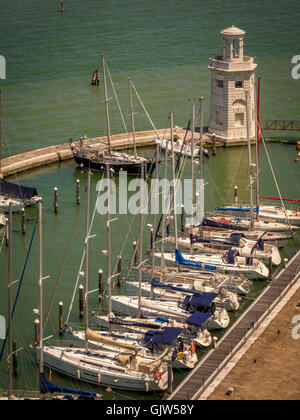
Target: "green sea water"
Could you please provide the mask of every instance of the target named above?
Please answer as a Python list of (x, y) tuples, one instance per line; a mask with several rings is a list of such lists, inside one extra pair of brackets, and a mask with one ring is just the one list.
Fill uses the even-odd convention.
[[(234, 24), (247, 32), (245, 40), (245, 54), (256, 57), (258, 76), (262, 77), (261, 119), (299, 119), (300, 82), (291, 78), (291, 58), (299, 53), (299, 26), (300, 4), (295, 1), (212, 1), (144, 0), (64, 1), (65, 14), (59, 12), (60, 2), (47, 0), (42, 2), (17, 0), (6, 2), (0, 0), (0, 52), (7, 60), (7, 80), (0, 80), (3, 97), (2, 113), (3, 155), (7, 156), (67, 141), (71, 137), (75, 139), (85, 134), (90, 137), (105, 135), (105, 119), (102, 87), (92, 87), (90, 83), (93, 71), (100, 66), (100, 54), (104, 52), (127, 123), (130, 128), (127, 78), (131, 77), (156, 127), (163, 128), (169, 126), (168, 115), (173, 110), (176, 125), (185, 126), (191, 114), (191, 101), (201, 95), (205, 97), (205, 124), (209, 119), (210, 74), (208, 68), (209, 58), (221, 53), (222, 47), (221, 30)], [(86, 173), (70, 161), (28, 171), (10, 179), (26, 185), (34, 185), (44, 199), (44, 273), (52, 277), (45, 281), (45, 308), (48, 307), (56, 280), (60, 273), (73, 229), (74, 234), (62, 271), (61, 280), (46, 330), (46, 336), (54, 334), (53, 343), (63, 343), (57, 336), (58, 326), (57, 305), (62, 300), (66, 317), (78, 272), (84, 244), (84, 217)], [(14, 391), (38, 390), (38, 373), (34, 359), (34, 351), (29, 347), (34, 337), (34, 308), (38, 308), (38, 248), (36, 235), (25, 275), (14, 320), (14, 336), (20, 349), (18, 375), (14, 382)], [(216, 156), (204, 160), (206, 210), (232, 201), (234, 185), (238, 185), (241, 201), (248, 201), (248, 177), (247, 148), (218, 149)], [(299, 199), (299, 166), (294, 161), (296, 154), (295, 146), (287, 144), (269, 144), (268, 149), (283, 197)], [(112, 243), (113, 267), (126, 239), (123, 257), (123, 276), (132, 256), (132, 245), (138, 231), (138, 220), (131, 226), (132, 216), (119, 216), (112, 226)], [(20, 216), (14, 215), (13, 253), (14, 257), (13, 272), (14, 279), (20, 279), (37, 214), (36, 210), (30, 208), (26, 213), (26, 236), (20, 233)], [(106, 259), (102, 252), (106, 247), (105, 218), (96, 214), (92, 233), (98, 235), (91, 240), (90, 273), (90, 290), (96, 289), (98, 284), (97, 273), (101, 267), (106, 274)], [(7, 315), (7, 250), (4, 246), (0, 256), (0, 314)], [(278, 195), (263, 149), (261, 155), (261, 195)], [(113, 99), (110, 103), (112, 133), (119, 133), (125, 131), (115, 103)], [(152, 128), (136, 100), (136, 130), (144, 130)], [(0, 362), (0, 393), (5, 394), (7, 380), (6, 362)], [(298, 235), (282, 253), (282, 257), (291, 257), (300, 244)], [(75, 180), (80, 178), (82, 207), (75, 205)], [(53, 189), (56, 185), (59, 189), (59, 213), (53, 214)], [(71, 325), (79, 326), (77, 294), (70, 320)], [(54, 374), (55, 380), (61, 384), (79, 387), (79, 383)], [(92, 183), (92, 206), (96, 199), (96, 185), (101, 176), (94, 173)], [(151, 398), (147, 396), (115, 391), (120, 398)], [(90, 294), (90, 310), (98, 310), (98, 294)], [(149, 231), (145, 229), (144, 246), (149, 248)], [(127, 293), (124, 284), (121, 289), (116, 288), (113, 293)], [(184, 176), (190, 178), (191, 170), (187, 163)], [(151, 148), (140, 152), (150, 156), (154, 153)], [(182, 372), (176, 374), (175, 383), (179, 382), (183, 376)], [(105, 399), (111, 399), (113, 395), (102, 390)], [(263, 285), (258, 283), (253, 291), (258, 292)], [(17, 290), (17, 283), (14, 287), (14, 296)]]

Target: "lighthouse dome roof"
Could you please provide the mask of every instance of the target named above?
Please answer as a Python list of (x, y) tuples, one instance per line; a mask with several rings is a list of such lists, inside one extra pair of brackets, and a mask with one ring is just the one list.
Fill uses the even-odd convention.
[(227, 36), (241, 36), (245, 35), (245, 31), (232, 25), (232, 26), (225, 29), (221, 31), (221, 34)]

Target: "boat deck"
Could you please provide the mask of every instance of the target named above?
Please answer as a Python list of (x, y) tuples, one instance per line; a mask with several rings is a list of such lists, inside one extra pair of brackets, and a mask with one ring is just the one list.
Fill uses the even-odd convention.
[(300, 270), (300, 251), (289, 261), (286, 267), (279, 272), (272, 282), (241, 317), (235, 323), (222, 338), (216, 348), (211, 350), (198, 364), (177, 388), (165, 399), (172, 400), (194, 400), (199, 398), (202, 393), (210, 384), (232, 357), (242, 346), (253, 332), (260, 324), (276, 305), (295, 282), (299, 276)]

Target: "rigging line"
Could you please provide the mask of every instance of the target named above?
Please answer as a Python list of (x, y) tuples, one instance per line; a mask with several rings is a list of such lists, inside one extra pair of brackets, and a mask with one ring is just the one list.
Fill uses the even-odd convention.
[[(35, 225), (31, 239), (30, 243), (25, 262), (22, 272), (18, 288), (15, 300), (12, 311), (12, 313), (8, 315), (12, 318), (11, 319), (13, 318), (15, 312), (16, 306), (19, 296), (20, 291), (22, 284), (24, 276), (28, 261), (32, 246), (36, 230), (36, 225)], [(6, 334), (6, 335), (2, 348), (0, 356), (0, 361), (2, 360), (3, 354), (7, 340), (9, 329), (7, 329)]]
[(132, 85), (137, 96), (145, 113), (146, 113), (147, 118), (148, 116), (149, 121), (153, 128), (156, 133), (156, 135), (157, 135), (159, 139), (160, 137), (160, 136), (155, 126), (154, 125), (153, 121), (151, 120), (150, 116), (147, 111), (137, 91), (133, 82), (132, 80)]
[(117, 104), (121, 117), (125, 130), (128, 136), (128, 141), (129, 139), (129, 133), (124, 119), (122, 111), (120, 105), (115, 89), (111, 76), (108, 66), (106, 61), (105, 60), (106, 67), (108, 74), (112, 87)]
[[(131, 229), (136, 217), (140, 214), (139, 213), (134, 215), (133, 215), (124, 241), (120, 251), (119, 256), (122, 256), (125, 247), (130, 233), (131, 233)], [(130, 273), (132, 268), (134, 259), (136, 252), (133, 255), (128, 272), (128, 274)], [(148, 204), (151, 200), (151, 195), (152, 193), (151, 188), (148, 193)], [(115, 267), (113, 271), (113, 274), (115, 274), (118, 267), (118, 259), (115, 266)], [(139, 235), (136, 242), (137, 244), (138, 247), (139, 241)], [(145, 217), (144, 224), (144, 228), (145, 226), (147, 221)], [(149, 178), (149, 174), (147, 177), (147, 181)], [(158, 169), (161, 170), (161, 168)]]
[(281, 203), (285, 213), (291, 233), (293, 233), (292, 227), (288, 216), (287, 211), (285, 207), (284, 203), (276, 178), (274, 171), (265, 142), (264, 135), (262, 134), (262, 130), (260, 124), (259, 127), (261, 131), (261, 139), (262, 137), (264, 147), (268, 161), (272, 174), (277, 190), (278, 194), (280, 198)]
[[(82, 271), (82, 269), (85, 257), (85, 251), (84, 249), (83, 253), (76, 281), (75, 286), (70, 305), (68, 315), (66, 320), (66, 324), (68, 324), (70, 316), (73, 306), (75, 298), (76, 291), (77, 289), (81, 271)], [(101, 180), (101, 182), (97, 197), (95, 206), (90, 225), (89, 234), (88, 236), (90, 236), (92, 227), (93, 227), (94, 220), (97, 208), (97, 204), (102, 188), (103, 181), (104, 179), (104, 175)]]
[(52, 295), (47, 313), (45, 317), (43, 328), (44, 330), (47, 323), (54, 301), (57, 290), (61, 279), (66, 261), (75, 232), (78, 225), (79, 219), (81, 214), (82, 204), (80, 203), (79, 211), (77, 213), (76, 219), (73, 228), (64, 257), (59, 273), (54, 290)]

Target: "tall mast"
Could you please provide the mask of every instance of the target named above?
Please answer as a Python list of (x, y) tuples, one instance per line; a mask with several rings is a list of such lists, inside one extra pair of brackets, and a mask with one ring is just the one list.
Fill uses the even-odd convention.
[[(151, 277), (151, 281), (155, 280), (154, 279), (154, 271), (155, 257), (154, 255), (155, 251), (156, 233), (155, 235), (156, 229), (156, 223), (157, 219), (156, 210), (156, 205), (153, 217), (152, 238), (152, 260)], [(158, 143), (156, 145), (156, 152), (155, 171), (155, 193), (159, 194), (158, 193), (160, 189), (156, 188), (158, 185), (158, 177), (159, 147), (160, 147)], [(154, 299), (154, 294), (152, 286), (151, 289), (151, 299)], [(159, 199), (158, 195), (155, 198), (155, 203), (159, 203)]]
[(170, 114), (171, 128), (171, 144), (172, 164), (172, 171), (173, 191), (173, 211), (174, 219), (175, 239), (175, 249), (179, 248), (178, 247), (178, 235), (177, 224), (176, 203), (176, 196), (175, 175), (175, 165), (174, 146), (174, 142), (173, 121), (173, 113), (171, 110)]
[(0, 180), (2, 177), (2, 92), (0, 88)]
[(8, 232), (9, 241), (8, 262), (8, 317), (9, 323), (8, 328), (9, 334), (8, 339), (9, 343), (8, 348), (8, 399), (10, 400), (12, 396), (12, 374), (13, 370), (12, 361), (12, 354), (13, 350), (12, 343), (12, 204), (10, 201), (9, 206)]
[(106, 66), (103, 52), (102, 55), (102, 63), (103, 73), (104, 93), (105, 103), (106, 115), (107, 135), (108, 144), (109, 150), (109, 154), (111, 154), (112, 153), (111, 144), (110, 122), (109, 118), (108, 99), (107, 93), (106, 74)]
[(257, 127), (256, 134), (256, 203), (257, 211), (256, 215), (257, 221), (259, 218), (259, 206), (260, 202), (259, 197), (260, 184), (259, 179), (260, 172), (259, 155), (260, 132), (259, 120), (260, 116), (259, 117), (260, 99), (260, 82), (261, 78), (259, 76), (258, 78), (258, 85), (257, 104), (256, 123)]
[(253, 188), (252, 169), (251, 148), (250, 131), (249, 110), (249, 92), (247, 91), (245, 92), (246, 96), (246, 110), (247, 130), (248, 151), (249, 171), (249, 180), (250, 186), (249, 184), (250, 202), (250, 231), (252, 231), (254, 227), (253, 210)]
[[(165, 207), (163, 210), (167, 210), (167, 205), (169, 200), (169, 196), (167, 200), (167, 198), (166, 194), (167, 186), (167, 173), (168, 167), (167, 169), (168, 155), (168, 144), (167, 142), (165, 147), (164, 164), (164, 192), (163, 196)], [(162, 216), (162, 236), (161, 257), (161, 267), (165, 269), (165, 261), (164, 257), (165, 247), (165, 229), (166, 223), (165, 223), (167, 215), (163, 213)]]
[(192, 126), (191, 135), (192, 133), (191, 140), (191, 160), (192, 180), (192, 213), (193, 215), (194, 207), (195, 190), (194, 185), (194, 146), (195, 126), (195, 103), (193, 100), (192, 105)]
[(144, 219), (143, 214), (143, 208), (144, 202), (143, 198), (144, 194), (144, 190), (143, 186), (144, 182), (144, 165), (142, 162), (141, 169), (141, 184), (140, 195), (141, 193), (140, 206), (141, 210), (140, 213), (140, 218), (139, 245), (139, 277), (138, 298), (138, 316), (140, 319), (141, 315), (141, 300), (142, 292), (141, 288), (142, 282), (142, 267), (141, 267), (143, 259), (143, 223)]
[(90, 226), (89, 228), (90, 208), (90, 201), (91, 179), (91, 172), (89, 169), (88, 174), (87, 196), (86, 211), (86, 220), (85, 243), (85, 268), (84, 272), (85, 282), (85, 309), (84, 313), (85, 333), (85, 351), (88, 352), (88, 340), (87, 336), (88, 326), (88, 301), (89, 267), (89, 239), (90, 231), (89, 233)]
[(44, 372), (44, 366), (43, 343), (43, 330), (44, 332), (43, 323), (43, 228), (42, 230), (43, 224), (43, 204), (40, 200), (38, 204), (39, 212), (38, 220), (39, 232), (39, 303), (40, 307), (39, 308), (39, 326), (40, 346), (39, 344), (40, 350), (40, 362), (39, 366), (40, 374), (40, 379)]
[(128, 79), (129, 87), (130, 105), (131, 115), (132, 131), (134, 146), (134, 157), (137, 158), (136, 142), (135, 133), (135, 127), (134, 112), (132, 94), (132, 81), (129, 77)]
[(203, 99), (204, 99), (202, 95), (200, 98), (200, 154), (199, 158), (200, 164), (200, 168), (199, 173), (200, 179), (203, 179)]
[[(107, 163), (106, 168), (106, 174), (108, 185), (108, 201), (107, 222), (107, 267), (108, 289), (108, 315), (111, 316), (112, 310), (112, 305), (111, 296), (112, 298), (111, 277), (111, 233), (110, 206), (110, 198), (111, 200), (110, 193), (110, 167)], [(112, 330), (112, 326), (109, 322), (109, 333), (111, 336)]]

